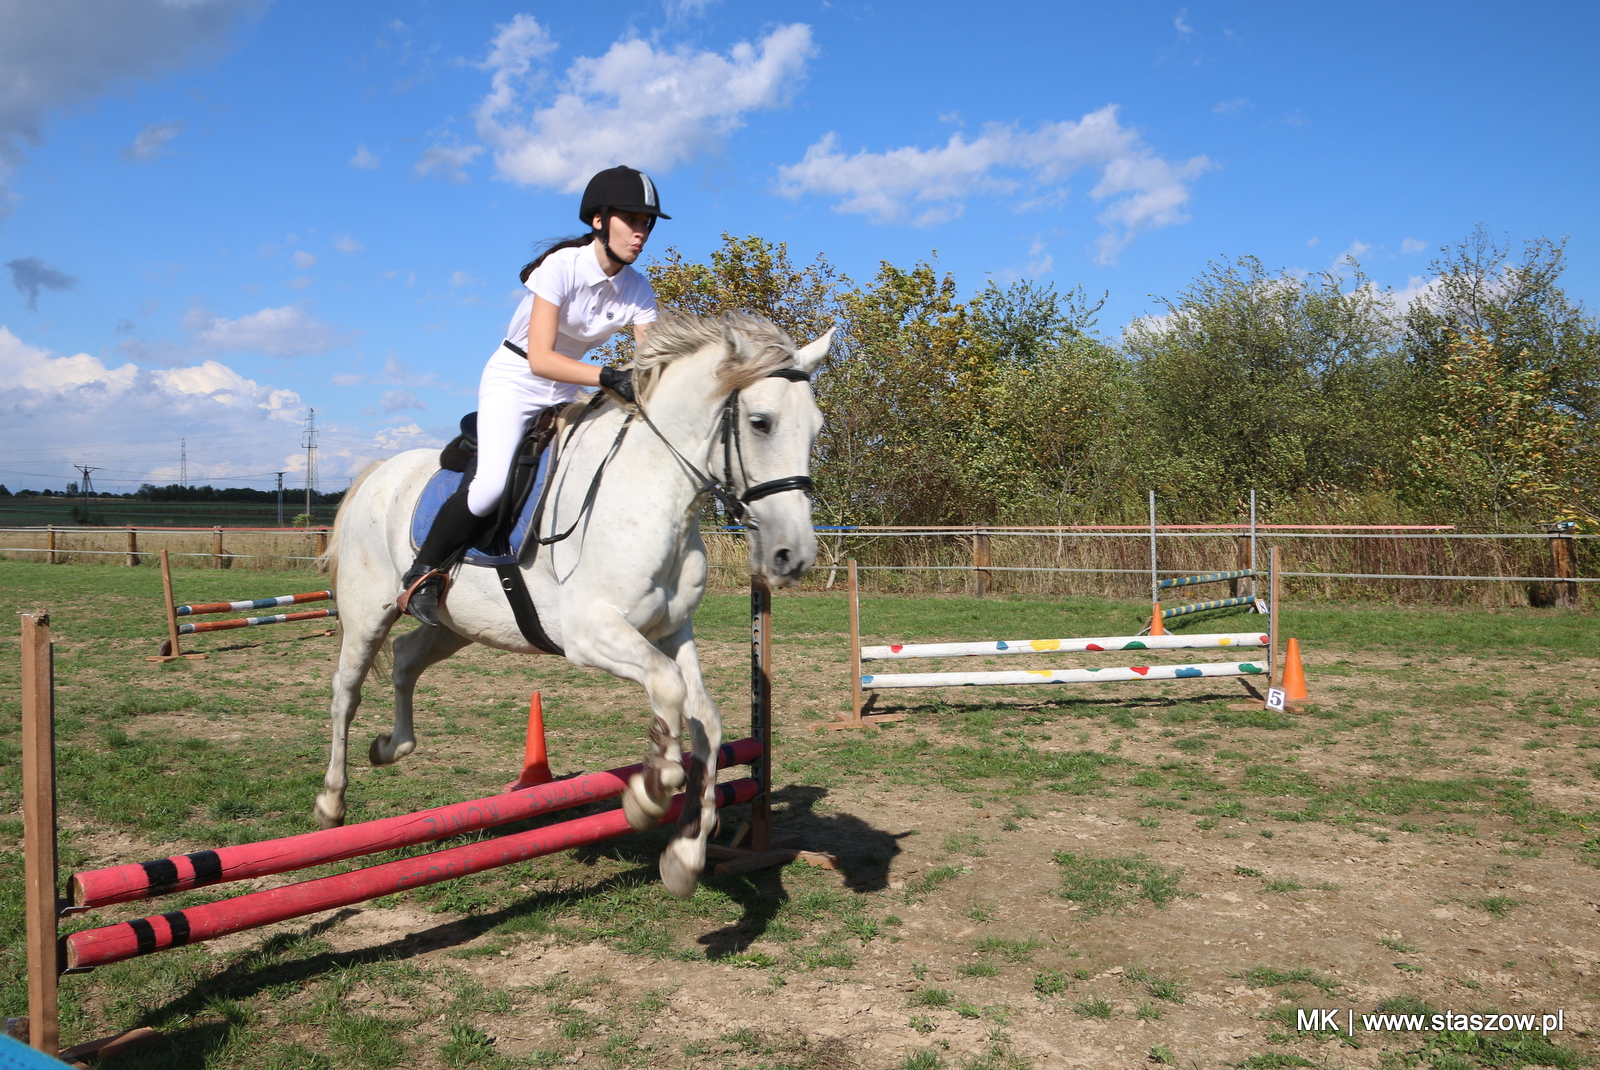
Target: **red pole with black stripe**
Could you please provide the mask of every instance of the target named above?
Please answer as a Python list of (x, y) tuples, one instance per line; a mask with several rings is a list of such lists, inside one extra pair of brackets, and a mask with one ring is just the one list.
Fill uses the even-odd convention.
[[(68, 885), (72, 904), (81, 907), (105, 906), (226, 882), (283, 873), (353, 857), (420, 844), (618, 796), (641, 766), (637, 764), (414, 813), (272, 840), (237, 845), (73, 874)], [(723, 744), (718, 753), (718, 768), (750, 763), (762, 753), (759, 740), (749, 738)]]
[[(632, 831), (622, 810), (618, 809), (538, 829), (314, 880), (68, 935), (65, 940), (68, 968), (74, 970), (90, 968), (295, 918), (613, 838)], [(750, 801), (758, 789), (754, 780), (745, 778), (717, 786), (716, 801), (718, 808)], [(662, 819), (662, 825), (676, 821), (685, 799), (679, 794)]]

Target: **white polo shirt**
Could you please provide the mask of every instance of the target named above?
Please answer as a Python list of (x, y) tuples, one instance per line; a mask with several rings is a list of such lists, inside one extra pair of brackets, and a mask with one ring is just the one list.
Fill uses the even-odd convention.
[(647, 324), (657, 320), (657, 305), (648, 280), (631, 266), (626, 266), (615, 276), (607, 276), (599, 264), (593, 243), (554, 252), (531, 274), (525, 284), (530, 294), (522, 300), (507, 330), (506, 338), (526, 350), (529, 320), (534, 296), (541, 297), (559, 309), (555, 351), (574, 359), (582, 359), (588, 351), (603, 344), (615, 331), (635, 323)]

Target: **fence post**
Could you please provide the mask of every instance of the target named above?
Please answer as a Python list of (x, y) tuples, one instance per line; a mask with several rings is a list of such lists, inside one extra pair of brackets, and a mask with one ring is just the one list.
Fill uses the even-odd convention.
[(53, 565), (59, 563), (56, 551), (56, 531), (54, 525), (47, 525), (47, 562)]
[[(1250, 537), (1244, 534), (1236, 536), (1236, 555), (1234, 569), (1241, 571), (1251, 569), (1251, 552)], [(1238, 597), (1240, 590), (1240, 581), (1236, 579), (1229, 581), (1229, 597)]]
[(125, 567), (137, 567), (140, 563), (138, 551), (136, 528), (130, 523), (127, 527), (127, 553), (125, 561)]
[(983, 597), (988, 593), (990, 585), (990, 575), (989, 568), (992, 563), (989, 536), (987, 532), (975, 531), (973, 539), (973, 565), (975, 572), (975, 588), (977, 597)]
[(859, 614), (859, 593), (857, 563), (854, 558), (850, 558), (847, 563), (849, 594), (849, 624), (851, 651), (850, 655), (851, 673), (851, 718), (859, 722), (862, 714), (860, 637)]
[(48, 614), (22, 614), (22, 718), (21, 731), (23, 791), (26, 960), (29, 1013), (29, 1044), (38, 1050), (54, 1057), (58, 1049), (57, 844), (56, 837), (52, 657), (52, 648)]
[(223, 535), (221, 526), (215, 526), (213, 548), (214, 567), (220, 569), (227, 568), (229, 563), (224, 560)]
[(1278, 547), (1274, 544), (1269, 549), (1269, 635), (1268, 658), (1268, 689), (1278, 686), (1277, 664), (1279, 621), (1279, 560)]
[(1577, 575), (1576, 558), (1576, 541), (1573, 535), (1574, 524), (1568, 521), (1554, 525), (1550, 541), (1553, 570), (1551, 574), (1558, 582), (1554, 583), (1555, 605), (1562, 608), (1576, 608), (1578, 604), (1578, 585), (1574, 582), (1559, 582), (1575, 579)]
[(316, 556), (320, 557), (327, 551), (328, 541), (328, 533), (327, 529), (318, 529), (316, 539)]

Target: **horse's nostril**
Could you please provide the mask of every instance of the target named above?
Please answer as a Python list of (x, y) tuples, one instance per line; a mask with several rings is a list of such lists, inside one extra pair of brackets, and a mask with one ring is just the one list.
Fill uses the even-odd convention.
[(781, 548), (775, 551), (774, 557), (777, 564), (781, 566), (787, 566), (790, 558), (790, 551), (786, 548)]

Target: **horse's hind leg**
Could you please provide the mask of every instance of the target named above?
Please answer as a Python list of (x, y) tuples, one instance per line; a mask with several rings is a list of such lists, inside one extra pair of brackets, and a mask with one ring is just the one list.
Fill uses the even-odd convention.
[(472, 642), (445, 627), (420, 627), (394, 640), (393, 682), (395, 694), (393, 727), (391, 732), (381, 733), (375, 737), (369, 749), (369, 759), (374, 766), (390, 765), (415, 750), (413, 702), (416, 683), (426, 668), (445, 659)]
[(363, 683), (397, 615), (392, 609), (367, 607), (366, 612), (359, 611), (356, 597), (341, 601), (340, 647), (338, 667), (334, 675), (332, 688), (330, 761), (325, 776), (324, 789), (317, 797), (314, 811), (318, 827), (325, 829), (342, 826), (346, 812), (345, 795), (347, 784), (347, 745), (349, 728), (360, 705)]
[(703, 680), (690, 625), (686, 624), (682, 632), (664, 643), (665, 652), (672, 656), (682, 676), (686, 690), (684, 712), (690, 746), (684, 806), (678, 823), (677, 834), (660, 857), (660, 870), (664, 885), (675, 895), (685, 898), (691, 895), (705, 864), (707, 841), (718, 825), (715, 795), (717, 777), (716, 753), (722, 742), (722, 724), (720, 714)]

